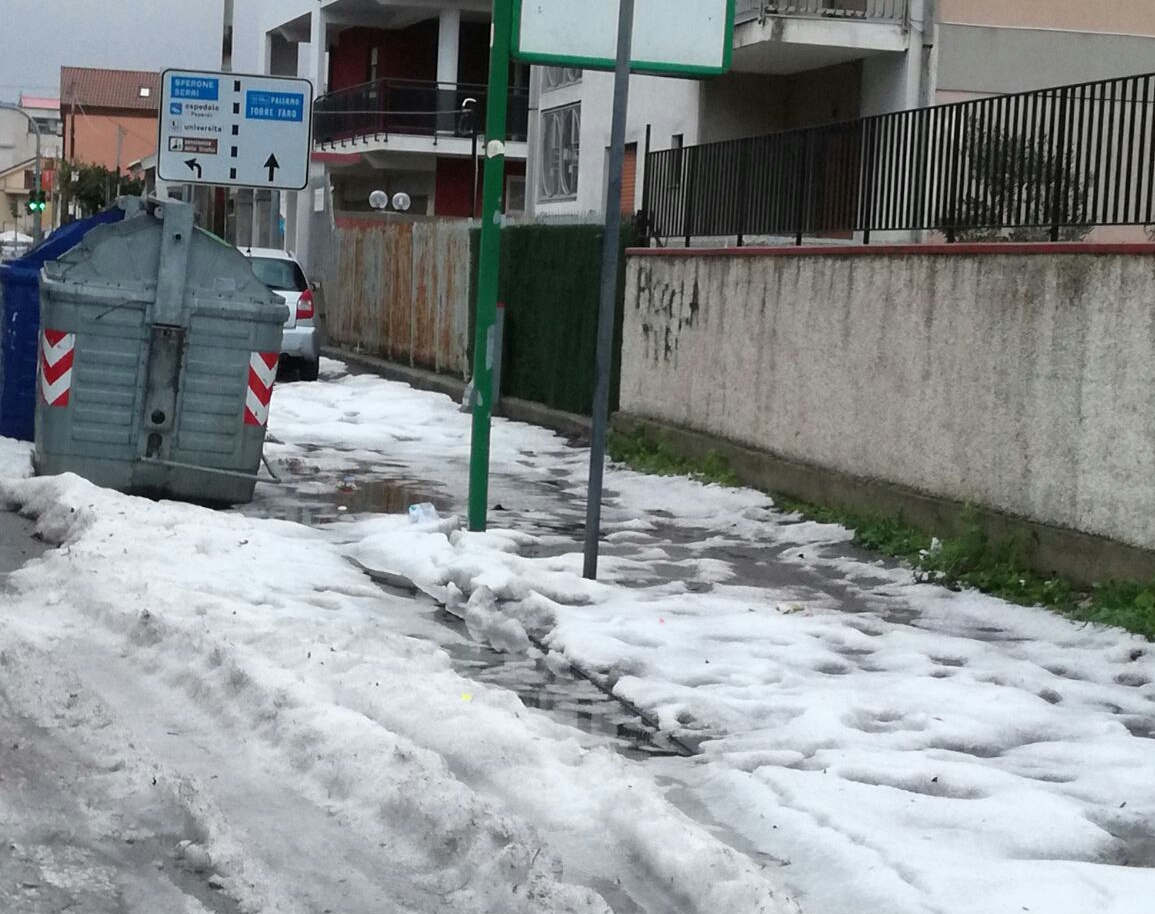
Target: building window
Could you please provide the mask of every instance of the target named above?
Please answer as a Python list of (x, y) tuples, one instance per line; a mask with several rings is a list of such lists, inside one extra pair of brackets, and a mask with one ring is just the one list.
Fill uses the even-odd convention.
[[(45, 137), (62, 135), (62, 125), (60, 119), (49, 117), (34, 117), (35, 123), (39, 127), (41, 135)], [(36, 131), (30, 122), (27, 126), (27, 132), (33, 135)]]
[(542, 177), (539, 199), (547, 201), (571, 199), (577, 196), (579, 163), (581, 115), (581, 103), (547, 110), (542, 113)]
[(582, 70), (578, 68), (546, 67), (544, 71), (544, 89), (551, 90), (580, 83), (582, 78)]
[(144, 98), (149, 98), (151, 95), (151, 87), (145, 86), (140, 86), (139, 89), (139, 97)]
[(524, 176), (508, 176), (506, 183), (506, 203), (505, 210), (507, 214), (517, 215), (524, 214), (526, 207), (526, 184)]

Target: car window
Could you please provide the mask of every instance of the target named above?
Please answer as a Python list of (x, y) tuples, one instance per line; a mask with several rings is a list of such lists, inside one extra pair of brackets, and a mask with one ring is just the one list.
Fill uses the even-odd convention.
[(259, 280), (272, 289), (278, 291), (287, 291), (302, 292), (307, 289), (307, 281), (300, 267), (294, 261), (265, 257), (251, 257), (251, 261), (253, 272)]

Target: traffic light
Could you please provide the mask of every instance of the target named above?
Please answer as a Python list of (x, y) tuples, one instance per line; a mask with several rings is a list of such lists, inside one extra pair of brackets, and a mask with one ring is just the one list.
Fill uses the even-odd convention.
[(46, 205), (46, 192), (42, 190), (38, 192), (34, 190), (29, 193), (27, 204), (27, 209), (29, 213), (39, 213), (44, 212)]

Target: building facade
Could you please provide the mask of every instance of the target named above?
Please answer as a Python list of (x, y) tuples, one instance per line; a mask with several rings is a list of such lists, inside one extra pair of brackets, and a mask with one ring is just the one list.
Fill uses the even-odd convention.
[(937, 81), (937, 102), (947, 103), (1003, 93), (1018, 92), (1155, 71), (1155, 3), (1150, 0), (1098, 0), (1094, 4), (1075, 0), (940, 0), (940, 48)]
[(60, 77), (60, 111), (63, 133), (64, 158), (73, 163), (98, 165), (124, 175), (129, 163), (151, 156), (156, 150), (161, 76), (157, 72), (73, 67), (62, 67)]
[[(797, 0), (787, 3), (764, 0), (737, 0), (732, 68), (725, 76), (697, 81), (634, 75), (631, 79), (623, 211), (633, 212), (641, 207), (647, 137), (652, 150), (668, 149), (824, 124), (925, 105), (935, 97), (934, 0)], [(608, 72), (536, 70), (531, 95), (533, 118), (529, 186), (532, 212), (544, 216), (600, 215), (604, 208), (613, 78)]]
[[(653, 151), (756, 136), (980, 97), (1155, 71), (1155, 1), (1137, 0), (911, 0), (737, 0), (732, 72), (722, 77), (696, 82), (637, 76), (632, 77), (624, 212), (642, 208), (647, 134)], [(597, 218), (603, 212), (613, 76), (602, 72), (546, 71), (533, 78), (529, 204), (534, 214)]]
[(37, 145), (35, 131), (27, 118), (33, 118), (40, 130), (40, 151), (41, 185), (46, 195), (46, 208), (41, 218), (41, 224), (46, 227), (53, 225), (55, 217), (55, 186), (56, 164), (62, 153), (61, 125), (58, 99), (22, 95), (19, 100), (20, 113), (0, 108), (0, 233), (12, 230), (31, 236), (34, 220), (26, 205), (33, 187)]
[[(309, 260), (308, 239), (314, 225), (333, 216), (324, 209), (331, 204), (338, 215), (371, 216), (370, 194), (382, 190), (389, 198), (403, 192), (411, 202), (406, 218), (468, 217), (477, 213), (481, 185), (484, 118), (492, 3), (482, 0), (234, 0), (231, 56), (235, 71), (309, 77), (316, 90), (312, 179), (308, 190), (271, 200), (253, 199), (254, 226), (271, 221), (261, 207), (279, 207), (284, 213), (285, 243)], [(507, 205), (512, 211), (523, 207), (530, 68), (518, 66), (511, 69), (510, 141), (507, 145)]]

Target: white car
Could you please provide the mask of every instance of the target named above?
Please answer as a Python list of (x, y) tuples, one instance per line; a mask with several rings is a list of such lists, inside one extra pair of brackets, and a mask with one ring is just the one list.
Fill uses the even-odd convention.
[(297, 367), (301, 381), (315, 381), (318, 376), (320, 349), (318, 330), (315, 324), (315, 310), (312, 289), (300, 264), (293, 255), (283, 250), (267, 248), (239, 248), (250, 260), (256, 277), (281, 297), (289, 307), (289, 316), (284, 325), (281, 362)]

